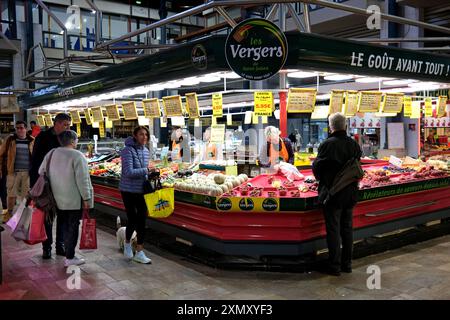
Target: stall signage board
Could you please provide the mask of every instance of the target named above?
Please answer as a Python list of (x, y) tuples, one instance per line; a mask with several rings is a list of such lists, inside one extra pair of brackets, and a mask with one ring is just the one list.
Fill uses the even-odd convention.
[(358, 91), (346, 91), (345, 96), (344, 114), (347, 116), (352, 116), (356, 115), (358, 104), (359, 96)]
[(133, 101), (131, 102), (122, 103), (122, 108), (124, 115), (125, 120), (134, 120), (138, 119), (138, 116), (135, 102)]
[(419, 119), (421, 115), (421, 105), (420, 101), (413, 101), (412, 104), (412, 110), (410, 118), (413, 119)]
[(432, 106), (432, 101), (431, 97), (427, 97), (426, 99), (425, 97), (425, 117), (432, 117), (433, 113)]
[(52, 115), (50, 114), (45, 114), (44, 117), (46, 126), (51, 127), (53, 126), (53, 122)]
[(107, 117), (109, 121), (116, 121), (120, 120), (120, 116), (118, 108), (118, 106), (114, 104), (112, 105), (105, 105)]
[(367, 112), (378, 112), (379, 110), (382, 96), (382, 92), (363, 91), (359, 93), (358, 108), (358, 112), (362, 112), (360, 113)]
[(403, 102), (403, 106), (404, 116), (407, 117), (411, 117), (412, 111), (412, 97), (410, 96), (405, 96)]
[(37, 115), (36, 118), (39, 125), (40, 126), (44, 126), (46, 125), (45, 120), (43, 115)]
[(186, 99), (186, 108), (190, 118), (199, 118), (199, 109), (197, 95), (196, 93), (188, 93), (185, 95)]
[(240, 212), (280, 212), (280, 198), (271, 198), (241, 197), (221, 197), (216, 199), (216, 204), (217, 210), (221, 211)]
[(178, 95), (174, 96), (167, 96), (162, 98), (163, 100), (163, 105), (166, 118), (167, 117), (176, 117), (181, 116), (183, 115), (181, 97)]
[(272, 116), (272, 113), (274, 104), (273, 93), (269, 91), (256, 91), (254, 94), (254, 114), (258, 116)]
[(439, 96), (437, 107), (437, 117), (444, 117), (446, 112), (447, 100), (447, 96)]
[(314, 109), (316, 99), (316, 95), (317, 91), (316, 89), (290, 88), (288, 94), (287, 111), (290, 113), (312, 113)]
[(161, 115), (161, 111), (160, 107), (159, 100), (158, 98), (153, 98), (151, 99), (146, 99), (142, 100), (142, 104), (144, 112), (144, 116), (148, 118), (159, 118)]
[(369, 128), (367, 129), (374, 128), (381, 128), (381, 120), (378, 116), (377, 118), (374, 113), (365, 113), (362, 117), (356, 116), (350, 118), (350, 128), (354, 129), (361, 128)]
[(100, 107), (95, 107), (91, 109), (92, 114), (93, 122), (101, 122), (105, 119), (103, 117), (102, 108)]
[(223, 104), (222, 95), (221, 93), (217, 93), (212, 95), (212, 100), (213, 116), (218, 117), (222, 117), (223, 115)]
[(345, 90), (332, 90), (330, 98), (329, 109), (329, 114), (337, 113), (338, 112), (342, 112), (344, 95)]
[(99, 122), (99, 132), (100, 138), (104, 138), (106, 137), (105, 128), (105, 124), (103, 120)]
[(389, 93), (385, 94), (384, 99), (382, 106), (382, 112), (385, 113), (399, 113), (401, 112), (404, 100), (404, 94), (402, 93)]
[(233, 71), (245, 79), (253, 81), (259, 81), (267, 79), (275, 75), (284, 65), (286, 61), (288, 53), (288, 45), (286, 37), (282, 31), (273, 23), (267, 20), (258, 18), (252, 18), (243, 21), (233, 28), (226, 40), (225, 47), (225, 54), (228, 65)]
[(78, 110), (71, 110), (70, 113), (72, 120), (72, 121), (74, 124), (78, 124), (82, 122), (81, 121), (80, 115)]
[(329, 106), (327, 105), (316, 105), (314, 111), (311, 115), (311, 119), (317, 119), (315, 120), (322, 119), (326, 119), (328, 118), (329, 110)]
[(225, 125), (223, 124), (216, 124), (211, 126), (211, 137), (210, 142), (212, 143), (216, 143), (223, 144), (225, 139)]
[(84, 111), (86, 122), (88, 125), (92, 125), (93, 121), (92, 120), (91, 112), (90, 108), (86, 108), (85, 110), (84, 108)]

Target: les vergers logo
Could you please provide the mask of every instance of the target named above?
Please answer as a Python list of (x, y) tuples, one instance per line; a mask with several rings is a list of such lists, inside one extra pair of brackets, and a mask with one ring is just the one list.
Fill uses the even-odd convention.
[(227, 61), (231, 69), (244, 78), (250, 80), (262, 80), (270, 78), (282, 68), (287, 58), (287, 41), (283, 32), (274, 24), (266, 20), (257, 18), (243, 21), (234, 28), (227, 38), (225, 51)]

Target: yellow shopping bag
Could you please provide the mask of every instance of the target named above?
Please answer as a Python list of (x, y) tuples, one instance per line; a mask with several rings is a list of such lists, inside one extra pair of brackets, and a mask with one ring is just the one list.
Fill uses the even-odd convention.
[(146, 194), (145, 193), (144, 197), (148, 210), (148, 216), (154, 218), (165, 218), (171, 215), (174, 210), (174, 188), (166, 188), (158, 190), (152, 193)]

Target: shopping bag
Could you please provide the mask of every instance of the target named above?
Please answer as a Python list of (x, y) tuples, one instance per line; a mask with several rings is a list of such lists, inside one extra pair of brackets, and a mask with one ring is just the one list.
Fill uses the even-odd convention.
[(26, 243), (32, 245), (43, 242), (48, 239), (47, 238), (44, 222), (45, 220), (45, 212), (38, 208), (33, 208), (31, 222), (28, 235), (28, 238), (23, 241)]
[(83, 214), (82, 223), (82, 227), (80, 243), (79, 247), (81, 250), (86, 249), (97, 249), (96, 225), (96, 220), (92, 218), (90, 218), (88, 209), (84, 209)]
[(29, 236), (29, 232), (31, 224), (31, 220), (33, 212), (33, 208), (29, 206), (26, 206), (23, 211), (15, 229), (14, 230), (10, 235), (18, 241), (23, 240), (27, 240)]
[(19, 222), (23, 212), (27, 206), (27, 199), (23, 199), (13, 214), (13, 216), (8, 220), (9, 221), (5, 224), (8, 225), (11, 229), (13, 232), (16, 228)]
[(145, 194), (144, 197), (148, 211), (148, 216), (154, 218), (165, 218), (169, 216), (173, 213), (174, 209), (174, 188), (165, 188), (163, 189), (157, 190), (153, 193)]

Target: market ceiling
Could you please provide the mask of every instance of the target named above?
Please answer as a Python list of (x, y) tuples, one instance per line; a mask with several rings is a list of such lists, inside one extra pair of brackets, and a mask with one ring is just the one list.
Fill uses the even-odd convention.
[[(74, 78), (65, 82), (38, 89), (19, 97), (19, 102), (22, 107), (27, 108), (36, 107), (81, 97), (142, 86), (220, 71), (229, 71), (225, 56), (225, 44), (226, 36), (212, 36), (207, 38), (195, 41), (155, 54), (136, 59), (132, 61), (116, 65)], [(445, 55), (440, 55), (382, 46), (372, 45), (359, 42), (338, 39), (319, 35), (294, 32), (287, 32), (286, 36), (288, 41), (288, 55), (284, 68), (291, 68), (372, 76), (376, 76), (450, 83), (450, 58)], [(204, 61), (197, 56), (194, 63), (193, 53), (199, 46), (203, 48), (200, 52), (206, 52)]]

